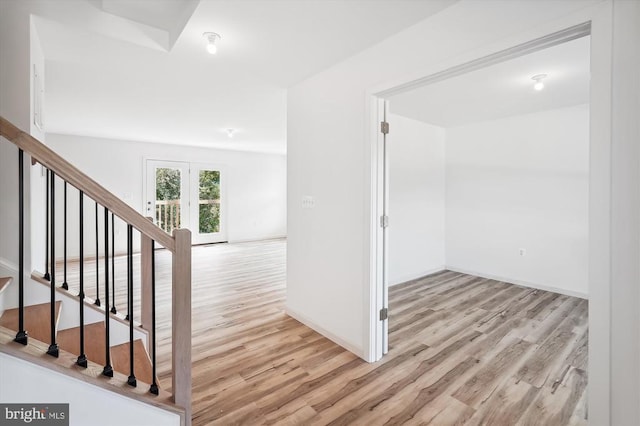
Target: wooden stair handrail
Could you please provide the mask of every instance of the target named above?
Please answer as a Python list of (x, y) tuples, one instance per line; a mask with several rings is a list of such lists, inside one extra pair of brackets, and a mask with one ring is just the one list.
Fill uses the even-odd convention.
[(185, 228), (173, 230), (173, 235), (168, 234), (74, 166), (45, 145), (0, 116), (0, 135), (16, 145), (38, 162), (84, 193), (141, 232), (142, 268), (142, 287), (141, 292), (143, 328), (149, 329), (151, 302), (150, 294), (151, 276), (151, 240), (154, 240), (172, 252), (172, 390), (174, 402), (185, 410), (184, 425), (191, 426), (191, 393), (192, 389), (191, 362), (191, 231)]
[(170, 251), (175, 252), (175, 242), (174, 238), (148, 220), (134, 209), (92, 179), (41, 142), (18, 128), (4, 118), (0, 116), (0, 135), (13, 143), (40, 163), (100, 204), (106, 207), (117, 216), (134, 227), (143, 234), (156, 241)]

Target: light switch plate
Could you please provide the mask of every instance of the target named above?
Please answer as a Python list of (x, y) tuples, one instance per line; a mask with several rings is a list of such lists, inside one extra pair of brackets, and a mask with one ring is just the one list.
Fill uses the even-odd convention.
[(316, 204), (315, 198), (312, 196), (307, 195), (302, 197), (302, 207), (305, 209), (310, 209), (315, 208), (315, 204)]

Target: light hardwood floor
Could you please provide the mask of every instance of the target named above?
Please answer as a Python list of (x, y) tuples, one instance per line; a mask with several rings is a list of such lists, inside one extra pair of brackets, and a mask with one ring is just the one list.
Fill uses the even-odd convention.
[[(585, 300), (446, 271), (390, 288), (390, 352), (380, 363), (366, 363), (284, 313), (286, 241), (276, 240), (265, 242), (203, 246), (193, 248), (193, 425), (230, 424), (344, 425), (348, 424), (515, 425), (586, 425), (587, 304)], [(170, 390), (170, 255), (165, 251), (157, 251), (159, 298), (159, 375), (161, 387)], [(118, 282), (117, 303), (124, 307), (124, 283)], [(70, 282), (77, 280), (76, 268), (70, 268)], [(124, 259), (118, 259), (116, 269), (126, 264)]]

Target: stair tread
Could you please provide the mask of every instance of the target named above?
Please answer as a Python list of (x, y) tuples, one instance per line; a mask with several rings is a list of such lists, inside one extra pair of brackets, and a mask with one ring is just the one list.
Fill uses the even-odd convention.
[[(141, 339), (136, 339), (134, 342), (134, 373), (137, 380), (147, 383), (152, 383), (152, 365), (147, 351)], [(113, 369), (129, 376), (130, 371), (129, 352), (129, 341), (120, 345), (112, 346), (111, 350), (112, 358)]]
[[(105, 321), (85, 325), (84, 338), (85, 336), (85, 354), (87, 359), (101, 365), (106, 365), (106, 336)], [(57, 339), (60, 348), (75, 355), (80, 355), (80, 326), (59, 331)]]
[[(51, 338), (50, 317), (50, 303), (46, 303), (24, 306), (24, 326), (29, 336), (42, 342), (50, 342)], [(19, 327), (19, 308), (13, 308), (6, 310), (0, 318), (0, 326), (13, 330), (17, 332)], [(55, 323), (57, 328), (61, 307), (61, 301), (55, 301)]]
[(13, 278), (11, 277), (0, 277), (0, 292), (1, 292), (12, 282)]

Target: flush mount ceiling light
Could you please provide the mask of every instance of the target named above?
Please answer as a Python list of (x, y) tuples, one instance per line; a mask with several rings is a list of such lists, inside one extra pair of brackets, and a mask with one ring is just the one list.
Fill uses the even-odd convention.
[(236, 130), (232, 128), (227, 128), (229, 129), (226, 129), (227, 134), (229, 138), (232, 138)]
[(548, 76), (545, 74), (540, 74), (532, 77), (532, 78), (535, 82), (534, 86), (534, 90), (539, 91), (543, 90), (545, 86), (544, 85), (543, 80)]
[(203, 36), (207, 41), (207, 51), (211, 54), (216, 54), (217, 52), (217, 43), (221, 38), (221, 37), (218, 33), (212, 32), (205, 32), (204, 34), (203, 32)]

